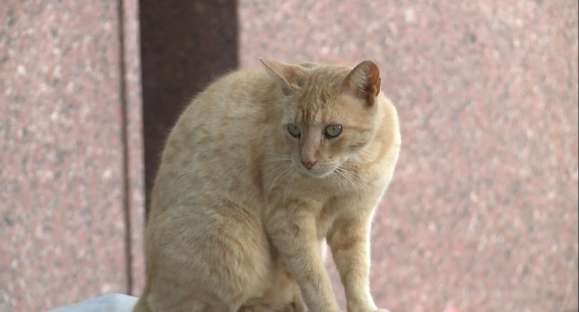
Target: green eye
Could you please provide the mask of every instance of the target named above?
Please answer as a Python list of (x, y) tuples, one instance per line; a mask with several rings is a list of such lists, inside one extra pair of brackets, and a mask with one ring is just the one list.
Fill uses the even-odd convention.
[(326, 137), (326, 138), (330, 139), (338, 137), (342, 132), (343, 128), (342, 125), (338, 124), (330, 124), (332, 125), (328, 125), (324, 130), (324, 134)]
[(287, 126), (287, 130), (290, 135), (295, 138), (299, 138), (301, 135), (301, 129), (295, 124), (288, 124)]

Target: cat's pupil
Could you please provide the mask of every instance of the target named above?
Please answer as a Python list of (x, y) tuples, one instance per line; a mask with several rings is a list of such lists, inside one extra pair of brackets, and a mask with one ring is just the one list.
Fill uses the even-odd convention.
[(301, 131), (299, 127), (297, 125), (293, 124), (288, 124), (287, 127), (287, 129), (290, 135), (295, 138), (299, 138), (301, 135)]
[(324, 131), (324, 135), (328, 138), (335, 138), (339, 136), (342, 132), (342, 125), (337, 124), (333, 124), (327, 126)]

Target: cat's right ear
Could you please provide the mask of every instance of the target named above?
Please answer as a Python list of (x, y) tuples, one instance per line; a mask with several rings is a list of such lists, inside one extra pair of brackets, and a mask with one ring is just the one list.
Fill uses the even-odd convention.
[(265, 59), (259, 59), (265, 67), (268, 72), (280, 85), (282, 90), (285, 95), (289, 95), (300, 87), (300, 83), (303, 77), (305, 72), (303, 68), (297, 65), (286, 64), (281, 62)]

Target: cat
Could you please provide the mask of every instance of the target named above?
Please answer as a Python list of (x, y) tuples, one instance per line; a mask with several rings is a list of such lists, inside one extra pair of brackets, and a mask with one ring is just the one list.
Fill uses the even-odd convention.
[(377, 65), (371, 61), (364, 61), (354, 67), (314, 64), (289, 64), (272, 60), (261, 60), (265, 69), (253, 71), (244, 70), (231, 73), (213, 83), (197, 96), (181, 115), (168, 137), (152, 193), (152, 203), (145, 237), (146, 287), (134, 311), (287, 312), (340, 312), (324, 263), (322, 251), (327, 240), (344, 286), (348, 312), (369, 312), (386, 311), (376, 307), (369, 289), (370, 259), (370, 228), (374, 213), (393, 175), (401, 143), (397, 110), (380, 91), (381, 78)]

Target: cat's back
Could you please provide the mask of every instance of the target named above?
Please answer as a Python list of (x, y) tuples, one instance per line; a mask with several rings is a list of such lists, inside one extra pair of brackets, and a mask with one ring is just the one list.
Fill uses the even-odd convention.
[(259, 71), (238, 71), (226, 75), (212, 83), (203, 91), (194, 98), (182, 114), (168, 137), (162, 157), (155, 190), (159, 197), (174, 196), (176, 191), (180, 189), (187, 190), (213, 187), (219, 185), (222, 190), (250, 189), (252, 185), (242, 185), (258, 166), (256, 162), (261, 158), (261, 144), (276, 108), (271, 97), (273, 82), (267, 74)]
[(243, 140), (242, 134), (247, 134), (245, 138), (250, 138), (248, 131), (256, 130), (255, 123), (263, 122), (271, 108), (270, 90), (272, 85), (271, 78), (264, 73), (257, 71), (241, 70), (226, 75), (212, 83), (203, 91), (194, 98), (185, 111), (178, 122), (176, 128), (183, 126), (190, 128), (199, 127), (205, 127), (209, 134), (225, 136), (227, 134), (236, 141)]
[[(259, 139), (271, 116), (275, 108), (270, 93), (272, 83), (271, 79), (264, 72), (243, 70), (227, 74), (210, 85), (194, 99), (183, 114), (176, 127), (176, 131), (181, 131), (192, 140), (188, 141), (198, 150), (214, 148), (225, 152), (234, 148), (238, 153)], [(177, 128), (185, 128), (184, 132)]]

